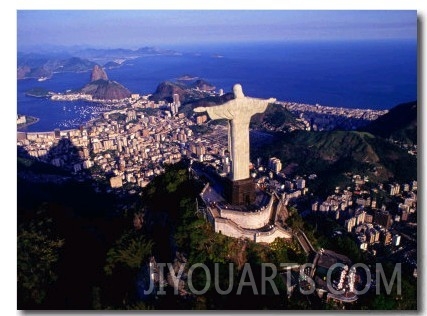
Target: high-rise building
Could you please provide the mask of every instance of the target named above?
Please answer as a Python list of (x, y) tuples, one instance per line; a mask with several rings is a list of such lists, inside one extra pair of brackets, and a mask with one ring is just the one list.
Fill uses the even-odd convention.
[(381, 233), (381, 241), (382, 241), (384, 245), (390, 245), (392, 241), (392, 236), (391, 232), (384, 230)]
[(319, 206), (319, 204), (317, 200), (316, 202), (312, 203), (311, 208), (312, 212), (316, 212), (318, 210)]
[(207, 121), (207, 116), (205, 115), (199, 115), (198, 117), (197, 115), (196, 122), (196, 123), (200, 125)]
[(86, 160), (84, 161), (83, 161), (82, 165), (83, 169), (88, 169), (92, 167), (93, 166), (93, 162), (90, 160)]
[(277, 157), (273, 157), (269, 159), (269, 169), (273, 171), (273, 172), (277, 174), (278, 173), (282, 170), (282, 164), (280, 160), (281, 159), (275, 158)]
[(111, 177), (110, 180), (110, 184), (111, 188), (119, 188), (123, 186), (122, 177), (120, 176), (114, 176), (116, 177)]
[(347, 232), (351, 232), (354, 227), (355, 227), (356, 223), (356, 219), (355, 217), (351, 217), (351, 218), (345, 221), (345, 227), (347, 230)]
[(197, 144), (196, 151), (196, 155), (198, 156), (207, 154), (206, 153), (206, 149), (204, 145), (200, 144), (198, 146)]
[(222, 156), (222, 172), (227, 174), (230, 173), (231, 169), (231, 162), (229, 157), (228, 156), (224, 156), (223, 158)]
[(374, 222), (379, 225), (388, 229), (391, 227), (392, 223), (392, 218), (388, 211), (382, 210), (378, 210), (380, 211), (375, 212)]
[(131, 120), (136, 120), (136, 111), (134, 110), (129, 110), (127, 113), (126, 122), (133, 121)]
[(120, 158), (119, 163), (119, 169), (120, 171), (124, 171), (126, 167), (126, 163), (124, 159), (122, 158)]
[(170, 109), (172, 116), (175, 116), (178, 112), (178, 104), (174, 102), (175, 103), (170, 103)]
[(143, 137), (148, 137), (150, 134), (150, 130), (148, 129), (143, 129), (142, 134)]
[(370, 228), (366, 233), (367, 240), (368, 244), (372, 244), (378, 242), (379, 240), (380, 235), (379, 231), (378, 231), (374, 228)]
[(90, 155), (89, 150), (87, 147), (84, 147), (82, 150), (83, 154), (83, 158), (89, 158)]
[(301, 178), (300, 178), (296, 180), (296, 183), (297, 189), (304, 189), (306, 184), (306, 183), (305, 179)]
[(112, 148), (113, 144), (113, 140), (104, 140), (103, 142), (103, 146), (104, 150), (108, 150)]
[(400, 185), (396, 183), (392, 183), (394, 184), (389, 184), (389, 195), (392, 196), (396, 195), (400, 193)]
[(187, 137), (185, 133), (179, 133), (178, 136), (178, 140), (182, 142), (186, 142), (187, 141)]
[(373, 216), (369, 214), (366, 214), (365, 217), (365, 223), (372, 223), (373, 221)]
[(401, 236), (396, 234), (396, 235), (393, 236), (392, 241), (392, 245), (394, 246), (398, 246), (400, 245), (401, 237)]
[(26, 116), (24, 115), (18, 115), (17, 118), (17, 124), (25, 124), (26, 122)]
[(358, 210), (358, 212), (357, 210), (355, 214), (356, 220), (356, 225), (359, 225), (364, 223), (365, 221), (366, 212), (364, 211)]
[(93, 140), (91, 143), (92, 150), (95, 154), (103, 150), (103, 148), (101, 142), (98, 141), (100, 140)]
[(57, 129), (54, 129), (54, 136), (57, 140), (58, 139), (61, 137), (60, 133), (60, 129), (59, 128), (55, 128)]
[(179, 108), (180, 104), (180, 98), (179, 94), (175, 94), (177, 93), (173, 94), (173, 103), (176, 104)]

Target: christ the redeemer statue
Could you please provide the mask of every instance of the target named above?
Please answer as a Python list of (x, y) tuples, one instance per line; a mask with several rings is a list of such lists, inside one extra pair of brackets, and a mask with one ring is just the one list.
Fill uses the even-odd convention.
[(249, 125), (252, 115), (259, 113), (263, 113), (266, 109), (268, 104), (276, 101), (276, 98), (264, 99), (245, 97), (240, 84), (234, 84), (233, 89), (235, 98), (221, 105), (209, 107), (196, 107), (193, 112), (207, 112), (211, 120), (224, 119), (228, 119), (228, 144), (231, 155), (232, 167), (232, 172), (231, 181), (237, 181), (249, 178), (249, 165), (250, 161), (249, 156)]

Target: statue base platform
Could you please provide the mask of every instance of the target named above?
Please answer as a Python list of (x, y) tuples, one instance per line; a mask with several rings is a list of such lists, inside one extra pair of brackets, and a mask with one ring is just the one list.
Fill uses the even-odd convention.
[(224, 195), (228, 203), (235, 205), (249, 205), (254, 203), (256, 199), (255, 186), (253, 179), (249, 178), (248, 179), (238, 180), (234, 181), (227, 178), (224, 182)]

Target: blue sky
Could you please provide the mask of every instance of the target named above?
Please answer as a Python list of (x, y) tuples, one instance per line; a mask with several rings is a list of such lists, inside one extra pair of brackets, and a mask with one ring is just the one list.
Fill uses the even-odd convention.
[(391, 10), (385, 11), (361, 10), (357, 11), (309, 10), (288, 11), (284, 10), (107, 10), (101, 11), (89, 10), (17, 10), (17, 35), (18, 47), (37, 45), (88, 45), (96, 47), (121, 47), (134, 48), (153, 45), (165, 47), (181, 44), (227, 42), (306, 40), (391, 39), (417, 39), (417, 13), (413, 10)]

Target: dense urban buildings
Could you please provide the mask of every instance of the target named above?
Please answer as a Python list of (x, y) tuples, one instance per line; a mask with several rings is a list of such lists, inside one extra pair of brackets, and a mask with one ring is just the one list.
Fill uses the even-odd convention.
[[(324, 200), (314, 199), (309, 185), (317, 178), (316, 174), (288, 176), (283, 162), (273, 155), (264, 162), (259, 157), (255, 163), (247, 163), (248, 179), (255, 190), (254, 200), (251, 207), (230, 204), (224, 195), (214, 189), (216, 180), (206, 184), (201, 193), (202, 202), (198, 207), (217, 233), (267, 244), (275, 241), (277, 237), (287, 240), (296, 240), (313, 264), (313, 269), (306, 270), (298, 282), (290, 281), (292, 290), (296, 285), (304, 289), (308, 279), (313, 278), (318, 295), (339, 302), (354, 302), (359, 298), (355, 294), (355, 281), (358, 277), (345, 253), (339, 254), (326, 249), (315, 250), (309, 239), (301, 229), (288, 226), (289, 210), (296, 207), (303, 216), (313, 216), (319, 220), (331, 219), (345, 229), (331, 232), (336, 235), (348, 233), (361, 251), (375, 257), (379, 252), (383, 256), (385, 250), (407, 262), (413, 269), (413, 276), (417, 275), (416, 258), (414, 262), (414, 245), (410, 230), (416, 227), (417, 195), (417, 180), (407, 183), (385, 183), (367, 190), (368, 178), (357, 174), (352, 175), (352, 187), (338, 188)], [(189, 117), (180, 112), (181, 105), (178, 96), (174, 94), (172, 103), (149, 101), (147, 96), (132, 94), (130, 98), (112, 103), (113, 107), (98, 118), (77, 129), (30, 133), (17, 132), (17, 143), (22, 153), (61, 168), (67, 169), (78, 178), (95, 180), (96, 189), (118, 194), (125, 192), (132, 194), (147, 186), (154, 177), (163, 173), (166, 165), (178, 162), (185, 158), (193, 162), (192, 172), (200, 176), (226, 178), (233, 172), (233, 161), (230, 152), (228, 127), (220, 124), (212, 125), (209, 132), (198, 134), (197, 129), (209, 119), (205, 114)], [(339, 116), (372, 120), (382, 113), (357, 110), (338, 110), (332, 115), (328, 109), (294, 104), (289, 109), (294, 112), (303, 111), (299, 118), (304, 124), (304, 129), (331, 129)], [(333, 279), (336, 290), (344, 290), (343, 295), (336, 295), (327, 288), (323, 279), (327, 269), (337, 262), (347, 263)], [(330, 115), (328, 120), (306, 120), (312, 111)], [(385, 204), (378, 197), (380, 193), (392, 202)], [(18, 123), (24, 120), (25, 116), (18, 116)], [(292, 267), (292, 274), (302, 266)]]

